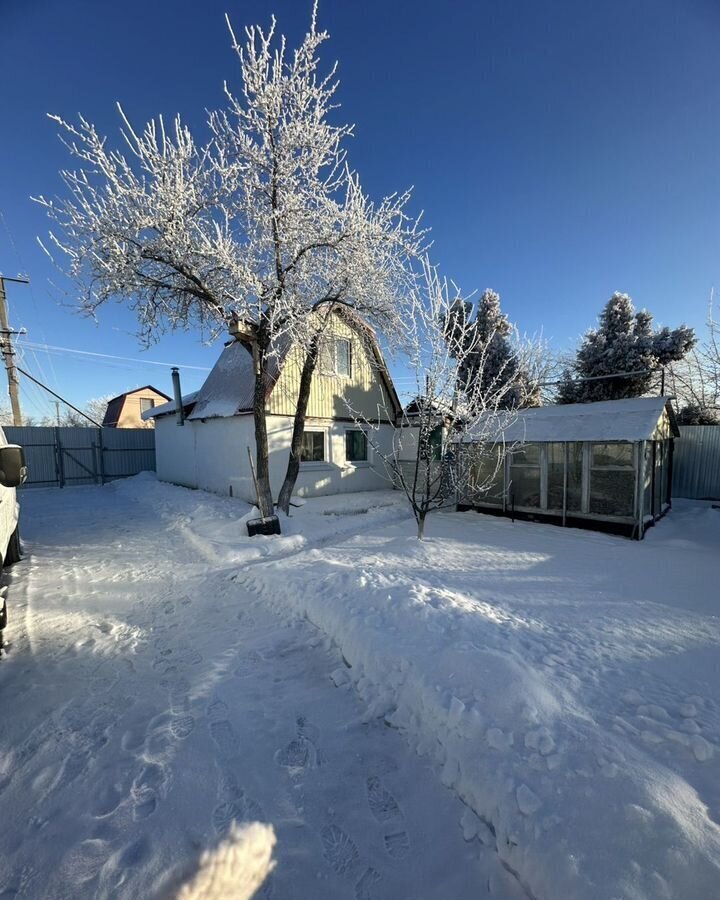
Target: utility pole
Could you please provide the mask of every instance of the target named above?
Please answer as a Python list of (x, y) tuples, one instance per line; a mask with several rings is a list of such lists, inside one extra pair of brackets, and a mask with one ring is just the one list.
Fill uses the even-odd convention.
[(0, 346), (4, 360), (7, 374), (8, 386), (14, 425), (18, 426), (22, 425), (22, 420), (19, 396), (19, 385), (14, 360), (14, 351), (12, 345), (12, 335), (18, 333), (10, 329), (8, 319), (7, 301), (5, 289), (5, 281), (25, 284), (29, 283), (29, 279), (21, 277), (12, 278), (0, 276)]

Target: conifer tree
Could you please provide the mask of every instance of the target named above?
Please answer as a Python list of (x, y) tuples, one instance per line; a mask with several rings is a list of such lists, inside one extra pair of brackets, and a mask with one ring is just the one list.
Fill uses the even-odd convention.
[(503, 408), (508, 409), (539, 405), (539, 390), (536, 382), (524, 368), (513, 344), (514, 328), (501, 309), (499, 293), (487, 288), (481, 296), (473, 320), (473, 304), (468, 301), (456, 301), (450, 311), (444, 324), (446, 339), (451, 350), (457, 343), (462, 333), (463, 363), (459, 370), (460, 387), (465, 391), (479, 381), (478, 390), (484, 395), (501, 391)]
[(631, 298), (626, 294), (615, 292), (599, 316), (599, 326), (586, 332), (574, 361), (563, 373), (557, 396), (558, 403), (574, 403), (628, 398), (642, 396), (652, 388), (658, 368), (680, 360), (692, 349), (696, 341), (694, 330), (684, 325), (672, 330), (666, 327), (656, 331), (652, 326), (653, 316), (646, 310), (635, 311)]

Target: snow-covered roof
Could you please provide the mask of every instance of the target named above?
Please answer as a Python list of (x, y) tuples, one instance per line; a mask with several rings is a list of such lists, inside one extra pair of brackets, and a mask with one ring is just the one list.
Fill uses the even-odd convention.
[(252, 410), (254, 379), (253, 359), (250, 350), (241, 341), (234, 341), (226, 346), (198, 393), (193, 410), (187, 418), (191, 420), (232, 416), (241, 411)]
[[(540, 407), (521, 410), (514, 416), (507, 413), (488, 414), (479, 421), (476, 427), (464, 437), (464, 441), (546, 442), (557, 441), (581, 442), (586, 441), (638, 441), (652, 439), (664, 413), (667, 408), (673, 433), (677, 433), (672, 407), (667, 397), (649, 397)], [(494, 435), (493, 426), (496, 421), (497, 425)]]
[[(176, 412), (176, 404), (174, 399), (170, 399), (168, 402), (153, 407), (143, 412), (141, 416), (143, 420), (148, 420), (159, 416)], [(190, 406), (195, 400), (199, 392), (195, 391), (181, 396), (183, 408)]]

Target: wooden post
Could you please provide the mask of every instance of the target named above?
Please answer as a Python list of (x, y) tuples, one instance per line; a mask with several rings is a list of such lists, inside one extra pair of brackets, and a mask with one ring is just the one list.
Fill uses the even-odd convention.
[(564, 461), (563, 486), (563, 498), (562, 521), (562, 526), (566, 528), (567, 506), (568, 469), (569, 455), (569, 451), (568, 442), (565, 440), (563, 453)]
[(0, 277), (0, 344), (7, 374), (8, 386), (14, 426), (22, 426), (22, 420), (18, 387), (18, 380), (13, 359), (14, 355), (11, 339), (11, 332), (8, 321), (7, 301), (4, 283), (4, 278)]

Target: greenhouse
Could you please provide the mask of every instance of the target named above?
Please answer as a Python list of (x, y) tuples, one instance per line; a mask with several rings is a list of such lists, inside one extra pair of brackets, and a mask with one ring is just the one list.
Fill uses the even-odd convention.
[(479, 511), (572, 526), (606, 530), (641, 539), (645, 530), (669, 510), (671, 503), (673, 440), (680, 435), (668, 397), (652, 397), (532, 408), (514, 414), (486, 415), (472, 432), (465, 436), (459, 451), (458, 509), (475, 509)]

